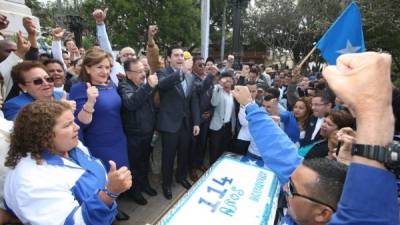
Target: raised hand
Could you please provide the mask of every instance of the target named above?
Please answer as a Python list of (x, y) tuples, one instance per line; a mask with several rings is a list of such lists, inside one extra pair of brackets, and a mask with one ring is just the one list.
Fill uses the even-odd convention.
[(122, 167), (117, 170), (116, 165), (114, 161), (110, 160), (109, 162), (110, 166), (110, 169), (108, 173), (108, 178), (107, 189), (111, 192), (115, 194), (119, 194), (124, 192), (129, 189), (132, 185), (132, 176), (130, 171), (126, 166)]
[[(393, 138), (394, 128), (394, 120), (392, 104), (391, 62), (391, 55), (372, 52), (365, 52), (367, 53), (349, 54), (341, 55), (337, 60), (336, 66), (329, 66), (324, 69), (323, 74), (329, 86), (335, 93), (355, 114), (357, 122), (357, 136), (356, 140), (358, 144), (380, 145), (384, 146), (388, 145)], [(368, 165), (384, 168), (384, 166), (376, 161), (368, 161)], [(354, 161), (361, 162), (358, 157), (353, 157)]]
[(92, 86), (90, 83), (86, 83), (87, 85), (87, 96), (88, 98), (87, 103), (91, 104), (92, 108), (96, 102), (96, 100), (99, 95), (99, 94), (98, 90), (96, 86)]
[(241, 105), (245, 105), (251, 102), (252, 102), (252, 98), (249, 90), (247, 86), (235, 86), (235, 89), (231, 92), (232, 94), (235, 98)]
[(92, 14), (96, 22), (96, 24), (103, 24), (107, 16), (108, 8), (105, 8), (104, 11), (100, 9), (96, 9)]
[(57, 27), (53, 29), (52, 32), (53, 40), (56, 41), (60, 41), (62, 38), (64, 34), (65, 30), (66, 29), (62, 29), (61, 27)]
[(153, 88), (158, 85), (158, 78), (156, 74), (156, 73), (153, 74), (148, 76), (147, 81), (149, 85)]
[(151, 38), (155, 38), (154, 37), (158, 32), (158, 26), (156, 25), (151, 25), (149, 26), (148, 35), (149, 39)]
[(8, 27), (9, 23), (9, 21), (5, 15), (0, 14), (0, 30), (5, 29)]
[(355, 143), (356, 139), (356, 133), (352, 128), (348, 127), (340, 129), (337, 133), (337, 136), (338, 140), (341, 144), (338, 154), (334, 154), (334, 156), (337, 160), (338, 161), (343, 163), (349, 165), (352, 158), (351, 152), (352, 148), (352, 144)]
[(23, 36), (21, 31), (20, 31), (16, 33), (17, 37), (17, 49), (15, 53), (15, 54), (21, 58), (23, 58), (27, 52), (28, 52), (31, 45)]
[(37, 28), (32, 18), (28, 17), (24, 17), (23, 20), (23, 25), (28, 34), (28, 35), (35, 36), (36, 36), (37, 32)]
[(219, 71), (219, 69), (214, 65), (210, 67), (209, 68), (209, 72), (213, 75), (211, 76), (215, 76), (214, 77), (218, 75)]
[(345, 54), (340, 56), (337, 60), (337, 66), (329, 66), (324, 69), (323, 74), (329, 85), (336, 95), (340, 97), (349, 108), (353, 109), (357, 117), (358, 117), (361, 112), (371, 111), (372, 108), (376, 108), (379, 112), (391, 104), (391, 99), (392, 85), (390, 80), (391, 68), (391, 55), (372, 52), (365, 52), (367, 53), (353, 54)]

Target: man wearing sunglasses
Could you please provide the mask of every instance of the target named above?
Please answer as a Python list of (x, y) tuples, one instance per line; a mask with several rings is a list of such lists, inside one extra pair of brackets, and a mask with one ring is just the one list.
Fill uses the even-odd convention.
[(36, 100), (49, 100), (53, 99), (57, 100), (61, 100), (63, 93), (54, 91), (54, 79), (47, 74), (46, 69), (41, 63), (32, 61), (25, 61), (15, 66), (14, 66), (11, 72), (14, 83), (18, 85), (18, 86), (23, 93), (5, 102), (3, 110), (6, 119), (10, 120), (14, 120), (17, 114), (21, 108), (30, 103)]
[[(245, 106), (250, 132), (254, 139), (264, 162), (271, 170), (275, 172), (284, 188), (288, 201), (288, 215), (283, 219), (282, 224), (296, 224), (305, 225), (310, 224), (351, 225), (390, 225), (398, 224), (399, 208), (397, 204), (397, 189), (395, 176), (389, 172), (383, 163), (376, 160), (369, 156), (363, 156), (354, 152), (338, 204), (334, 204), (335, 197), (332, 193), (337, 194), (338, 190), (333, 191), (331, 187), (340, 188), (341, 173), (340, 164), (329, 163), (326, 159), (314, 159), (310, 161), (303, 160), (297, 153), (297, 148), (266, 113), (253, 103), (247, 87), (236, 87), (233, 93), (238, 102)], [(391, 60), (390, 55), (369, 52), (358, 54), (348, 54), (340, 56), (337, 61), (337, 66), (330, 66), (324, 69), (324, 76), (332, 90), (342, 99), (356, 115), (357, 123), (357, 136), (356, 143), (365, 147), (372, 146), (378, 147), (383, 151), (388, 151), (385, 147), (392, 141), (394, 126), (393, 110), (391, 105), (392, 91), (392, 85), (390, 80)], [(325, 190), (321, 187), (329, 187)]]

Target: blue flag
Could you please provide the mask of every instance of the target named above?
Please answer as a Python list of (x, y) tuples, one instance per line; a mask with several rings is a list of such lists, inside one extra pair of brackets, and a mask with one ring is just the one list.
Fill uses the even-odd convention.
[(356, 3), (352, 2), (335, 21), (324, 35), (319, 41), (316, 46), (321, 52), (324, 58), (330, 65), (336, 65), (336, 60), (340, 55), (348, 53), (364, 52), (365, 50), (364, 38), (363, 36), (361, 15), (358, 7)]

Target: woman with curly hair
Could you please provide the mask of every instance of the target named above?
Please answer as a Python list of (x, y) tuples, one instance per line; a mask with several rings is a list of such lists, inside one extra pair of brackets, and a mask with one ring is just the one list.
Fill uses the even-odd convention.
[(110, 170), (108, 175), (99, 160), (93, 157), (78, 146), (78, 134), (79, 128), (74, 122), (73, 112), (67, 103), (62, 102), (38, 100), (22, 109), (18, 115), (14, 124), (14, 129), (11, 135), (10, 149), (6, 159), (5, 165), (11, 169), (6, 178), (5, 184), (4, 195), (6, 206), (25, 224), (112, 224), (117, 212), (115, 198), (121, 193), (129, 189), (132, 184), (131, 172), (125, 166), (117, 170), (114, 162), (110, 160)]

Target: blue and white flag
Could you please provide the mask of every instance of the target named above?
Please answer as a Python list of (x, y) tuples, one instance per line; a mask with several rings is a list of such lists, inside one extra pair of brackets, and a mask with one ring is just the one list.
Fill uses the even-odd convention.
[(338, 57), (343, 54), (350, 53), (365, 52), (365, 47), (362, 26), (361, 14), (357, 5), (355, 2), (352, 2), (335, 21), (324, 35), (319, 41), (316, 46), (321, 52), (325, 60), (331, 65), (335, 65)]

